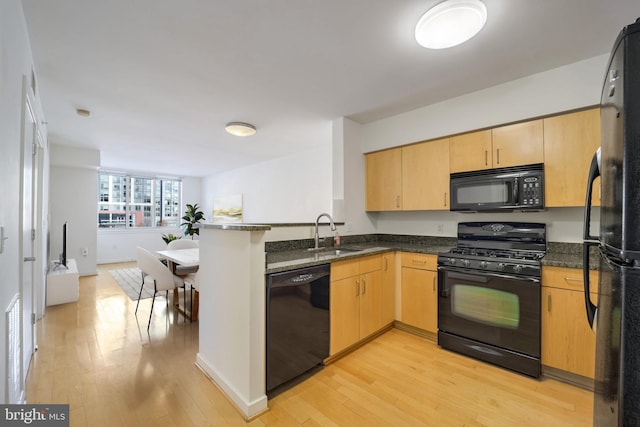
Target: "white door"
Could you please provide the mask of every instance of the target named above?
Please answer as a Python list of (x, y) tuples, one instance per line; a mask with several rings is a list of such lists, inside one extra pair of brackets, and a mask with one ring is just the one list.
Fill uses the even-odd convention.
[[(21, 184), (22, 196), (22, 258), (21, 285), (20, 290), (22, 306), (21, 312), (22, 316), (22, 385), (24, 386), (35, 344), (34, 328), (35, 328), (33, 280), (34, 274), (34, 242), (35, 234), (33, 225), (34, 219), (34, 159), (36, 151), (35, 138), (36, 134), (35, 129), (36, 123), (32, 106), (31, 98), (28, 94), (25, 98), (22, 138), (22, 171), (23, 171)], [(25, 88), (25, 93), (31, 89)]]

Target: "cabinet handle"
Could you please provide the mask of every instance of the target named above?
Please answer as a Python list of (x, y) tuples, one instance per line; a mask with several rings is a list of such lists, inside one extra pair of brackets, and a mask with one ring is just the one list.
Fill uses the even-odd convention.
[(357, 279), (355, 283), (356, 285), (356, 296), (359, 296), (360, 294), (360, 281), (358, 280)]
[(433, 292), (437, 291), (436, 290), (436, 278), (434, 275), (433, 280)]
[(488, 150), (485, 150), (485, 166), (488, 166)]
[(362, 280), (363, 288), (362, 294), (363, 296), (366, 292), (366, 279), (364, 279)]
[(447, 207), (447, 192), (445, 192), (444, 195), (444, 207)]
[(396, 208), (400, 208), (400, 202), (399, 204), (400, 198), (400, 197), (398, 194), (396, 197)]
[(547, 294), (547, 298), (548, 312), (551, 312), (551, 295), (549, 291)]
[(499, 158), (500, 149), (498, 149), (500, 148), (496, 149), (496, 151), (497, 157), (496, 155), (497, 164), (500, 164), (500, 156)]
[(567, 281), (578, 282), (582, 283), (583, 281), (583, 279), (573, 278), (569, 277), (565, 277), (564, 280)]
[(384, 257), (384, 263), (385, 261), (384, 267), (384, 271), (388, 271), (388, 258), (386, 257)]
[(412, 259), (412, 264), (419, 264), (423, 265), (426, 264), (426, 260), (416, 259)]

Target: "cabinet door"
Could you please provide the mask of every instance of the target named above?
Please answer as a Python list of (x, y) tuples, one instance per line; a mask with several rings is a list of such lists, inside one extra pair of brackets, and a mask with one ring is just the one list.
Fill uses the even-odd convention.
[(333, 355), (351, 345), (359, 340), (359, 277), (357, 276), (331, 282), (330, 297), (330, 353)]
[(366, 211), (387, 211), (400, 210), (402, 207), (402, 156), (401, 147), (396, 149), (386, 150), (369, 154), (365, 156), (366, 180)]
[[(584, 206), (585, 201), (587, 177), (592, 158), (600, 144), (601, 137), (600, 116), (600, 110), (597, 108), (589, 110), (572, 113), (544, 119), (544, 148), (545, 170), (545, 205), (549, 207)], [(598, 178), (594, 185), (594, 191), (592, 201), (593, 205), (600, 205), (600, 187)]]
[(378, 270), (360, 276), (359, 283), (360, 324), (359, 337), (361, 339), (366, 337), (379, 330), (382, 326), (382, 271)]
[(485, 130), (483, 131), (473, 132), (456, 136), (450, 138), (450, 173), (488, 169), (492, 167), (492, 141), (491, 130)]
[(437, 332), (437, 273), (434, 271), (402, 267), (402, 322), (434, 333)]
[[(546, 287), (542, 287), (542, 364), (590, 378), (594, 378), (595, 360), (595, 334), (589, 327), (586, 317), (584, 305), (584, 293), (579, 291)], [(597, 297), (592, 294), (591, 298), (594, 302)]]
[(395, 254), (392, 252), (382, 254), (382, 326), (392, 323), (395, 319)]
[(543, 120), (542, 119), (494, 128), (492, 130), (493, 166), (495, 168), (538, 163), (543, 163), (544, 159), (543, 140)]
[(444, 210), (449, 208), (449, 142), (448, 138), (402, 147), (402, 168), (403, 210)]

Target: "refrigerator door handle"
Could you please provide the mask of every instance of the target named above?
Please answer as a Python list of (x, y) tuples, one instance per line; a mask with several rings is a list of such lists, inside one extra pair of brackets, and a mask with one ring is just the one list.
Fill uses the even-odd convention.
[(598, 237), (590, 236), (590, 226), (591, 212), (593, 188), (593, 184), (596, 178), (600, 177), (600, 147), (594, 155), (590, 167), (587, 182), (587, 188), (586, 195), (584, 219), (583, 240), (586, 241), (599, 241)]
[(600, 149), (599, 147), (591, 162), (588, 178), (586, 195), (584, 219), (583, 240), (583, 275), (585, 304), (589, 325), (595, 332), (597, 321), (597, 306), (592, 303), (590, 299), (590, 284), (589, 279), (590, 277), (589, 254), (591, 246), (598, 246), (600, 243), (598, 238), (590, 235), (590, 227), (591, 211), (593, 188), (593, 184), (596, 178), (600, 176)]
[(595, 332), (597, 325), (597, 306), (590, 301), (590, 280), (589, 250), (591, 246), (598, 246), (599, 242), (585, 241), (583, 244), (583, 276), (584, 290), (585, 304), (588, 322), (592, 330)]

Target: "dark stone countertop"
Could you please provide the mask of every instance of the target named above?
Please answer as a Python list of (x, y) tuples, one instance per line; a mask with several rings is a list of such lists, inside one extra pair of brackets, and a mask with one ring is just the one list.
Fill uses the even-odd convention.
[(392, 239), (388, 240), (378, 239), (346, 243), (340, 246), (348, 251), (337, 254), (330, 252), (333, 248), (327, 247), (325, 252), (316, 252), (308, 250), (307, 247), (266, 253), (266, 270), (267, 274), (307, 267), (370, 255), (392, 251), (399, 251), (429, 254), (434, 254), (447, 251), (455, 245), (455, 239), (447, 238), (414, 238), (412, 239)]
[[(547, 254), (542, 260), (542, 266), (551, 266), (571, 268), (582, 269), (583, 265), (583, 245), (579, 243), (567, 243), (549, 242)], [(597, 269), (599, 265), (599, 256), (597, 250), (593, 249), (590, 253), (589, 262), (589, 269)]]
[[(436, 254), (447, 251), (456, 245), (456, 238), (382, 235), (378, 235), (374, 238), (361, 239), (346, 243), (342, 247), (350, 251), (338, 253), (328, 252), (333, 248), (327, 247), (325, 252), (314, 252), (306, 249), (312, 245), (312, 241), (282, 242), (274, 242), (280, 250), (266, 252), (266, 274), (274, 273), (328, 263), (391, 251), (398, 251), (429, 254)], [(549, 242), (546, 255), (542, 260), (542, 266), (551, 266), (581, 269), (583, 264), (582, 251), (582, 244), (576, 243), (569, 243)], [(594, 251), (590, 256), (590, 269), (598, 269), (598, 254)]]

